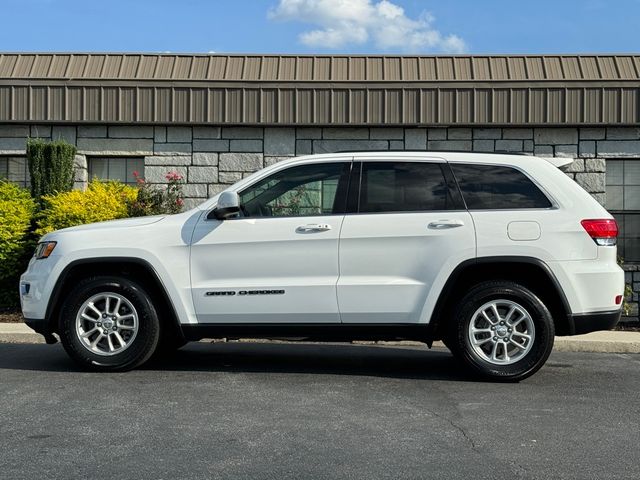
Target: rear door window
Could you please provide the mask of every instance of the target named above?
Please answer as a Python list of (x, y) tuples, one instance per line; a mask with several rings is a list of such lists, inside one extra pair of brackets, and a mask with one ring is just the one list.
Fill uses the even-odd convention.
[(522, 172), (512, 167), (493, 165), (482, 165), (450, 163), (451, 168), (456, 178), (468, 209), (473, 210), (494, 210), (511, 209), (550, 208), (552, 204), (543, 192)]

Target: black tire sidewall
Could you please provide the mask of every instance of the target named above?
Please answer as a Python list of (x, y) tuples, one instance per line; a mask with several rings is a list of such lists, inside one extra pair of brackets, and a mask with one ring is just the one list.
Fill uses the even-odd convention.
[[(119, 277), (93, 277), (81, 281), (68, 295), (62, 307), (59, 322), (59, 332), (63, 346), (69, 355), (83, 367), (91, 370), (106, 371), (122, 371), (134, 368), (145, 362), (153, 353), (158, 343), (160, 330), (158, 316), (149, 296), (141, 286), (130, 280)], [(130, 301), (137, 311), (139, 325), (136, 337), (128, 348), (122, 352), (111, 356), (104, 356), (93, 353), (85, 347), (77, 336), (75, 324), (78, 312), (84, 302), (93, 295), (108, 292), (117, 293)]]
[[(454, 343), (457, 356), (483, 376), (496, 380), (511, 381), (517, 381), (526, 378), (536, 372), (545, 363), (551, 352), (553, 345), (555, 333), (553, 320), (549, 311), (540, 299), (532, 292), (523, 286), (509, 282), (487, 282), (472, 289), (463, 299), (455, 315), (456, 325)], [(509, 365), (495, 365), (480, 358), (474, 353), (468, 338), (468, 328), (474, 314), (483, 304), (496, 299), (510, 300), (519, 304), (526, 309), (531, 316), (535, 330), (535, 337), (532, 348), (523, 359)]]

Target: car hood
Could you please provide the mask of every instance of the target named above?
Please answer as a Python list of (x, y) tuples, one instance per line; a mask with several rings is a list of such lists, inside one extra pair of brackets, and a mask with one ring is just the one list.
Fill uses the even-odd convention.
[(84, 231), (105, 229), (124, 228), (145, 226), (156, 223), (166, 218), (166, 215), (159, 215), (155, 216), (151, 216), (130, 218), (107, 221), (71, 227), (65, 228), (51, 233)]

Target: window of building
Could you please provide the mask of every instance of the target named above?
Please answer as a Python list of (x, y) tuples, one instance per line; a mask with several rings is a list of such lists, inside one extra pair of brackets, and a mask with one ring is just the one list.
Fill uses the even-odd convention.
[(349, 168), (350, 164), (346, 162), (303, 165), (282, 170), (260, 181), (244, 190), (240, 195), (242, 212), (244, 217), (268, 217), (328, 215), (343, 212), (345, 207)]
[(443, 173), (441, 164), (417, 162), (364, 162), (362, 172), (359, 205), (359, 212), (365, 213), (384, 212), (410, 212), (448, 210), (455, 208), (453, 199)]
[(101, 180), (116, 180), (128, 184), (135, 184), (136, 180), (134, 176), (134, 172), (138, 172), (141, 177), (144, 177), (144, 158), (140, 157), (88, 157), (88, 167), (89, 179), (97, 178)]
[(627, 262), (640, 262), (640, 159), (615, 159), (606, 161), (606, 207), (613, 214), (617, 221), (620, 229), (618, 241), (618, 254)]
[(450, 164), (457, 180), (468, 208), (474, 210), (524, 209), (529, 208), (551, 208), (551, 203), (545, 195), (526, 175), (514, 168), (494, 165)]
[(30, 176), (28, 170), (28, 166), (26, 157), (12, 156), (0, 156), (0, 178), (6, 179), (23, 187), (28, 187), (30, 184)]

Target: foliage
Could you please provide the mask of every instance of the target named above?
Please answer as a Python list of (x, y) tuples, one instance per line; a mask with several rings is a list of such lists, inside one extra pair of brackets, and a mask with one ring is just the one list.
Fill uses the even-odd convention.
[(42, 197), (57, 193), (70, 191), (73, 187), (74, 158), (76, 153), (76, 147), (62, 140), (47, 142), (41, 139), (28, 139), (26, 150), (31, 182), (31, 194), (38, 202), (42, 202)]
[(27, 190), (8, 182), (0, 181), (0, 308), (13, 307), (18, 306), (18, 286), (19, 276), (26, 268), (26, 264), (34, 246), (29, 234), (32, 219), (35, 209), (35, 203)]
[(37, 225), (36, 234), (43, 235), (52, 231), (73, 226), (127, 217), (129, 205), (135, 201), (138, 193), (136, 188), (112, 181), (104, 182), (92, 180), (86, 191), (75, 190), (42, 197), (42, 208), (37, 217)]
[(164, 214), (175, 214), (181, 211), (184, 204), (184, 200), (182, 176), (175, 172), (169, 172), (165, 177), (168, 183), (165, 191), (147, 183), (137, 172), (133, 172), (135, 178), (136, 178), (138, 190), (137, 198), (129, 206), (128, 214), (133, 217)]
[[(630, 303), (632, 299), (633, 295), (633, 290), (631, 284), (625, 283), (624, 294), (623, 292), (622, 315), (625, 316), (629, 316), (632, 312), (632, 307)], [(620, 256), (617, 257), (617, 262), (620, 267), (623, 267), (624, 263), (624, 259)]]

